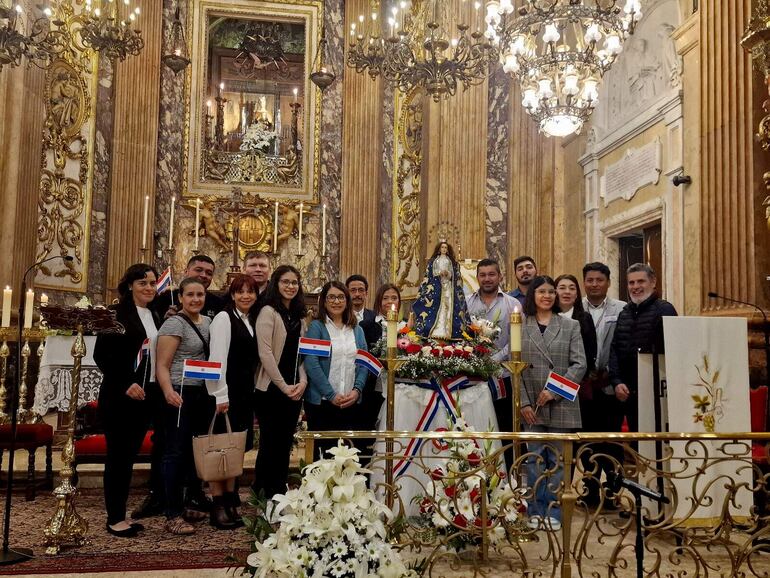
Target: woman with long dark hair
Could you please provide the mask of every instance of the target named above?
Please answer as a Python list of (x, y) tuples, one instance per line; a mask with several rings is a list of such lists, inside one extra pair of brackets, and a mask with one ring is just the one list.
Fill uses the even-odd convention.
[(586, 375), (594, 370), (597, 351), (597, 340), (595, 326), (589, 313), (584, 310), (580, 286), (575, 276), (568, 274), (558, 276), (555, 281), (556, 285), (557, 300), (561, 316), (576, 320), (580, 323), (581, 333), (586, 358), (587, 368)]
[[(257, 349), (254, 306), (258, 293), (257, 283), (250, 275), (238, 274), (232, 280), (229, 288), (225, 309), (214, 317), (210, 327), (210, 348), (209, 361), (222, 362), (222, 377), (217, 381), (206, 380), (209, 394), (215, 398), (217, 413), (226, 413), (234, 431), (247, 431), (246, 452), (253, 446), (253, 424), (254, 420), (253, 399), (254, 381), (258, 360), (255, 354)], [(242, 524), (237, 508), (240, 502), (235, 492), (236, 478), (231, 478), (222, 483), (211, 484), (213, 503), (211, 514), (211, 524), (219, 529), (229, 529)]]
[[(549, 276), (537, 276), (528, 287), (524, 308), (525, 317), (522, 333), (522, 356), (529, 364), (522, 374), (521, 395), (521, 413), (524, 431), (556, 433), (569, 433), (581, 428), (580, 408), (577, 401), (572, 402), (546, 390), (545, 386), (551, 371), (578, 384), (586, 371), (585, 355), (578, 321), (560, 316), (555, 283)], [(562, 445), (558, 442), (527, 442), (529, 455), (526, 464), (528, 485), (533, 488), (534, 498), (529, 504), (530, 526), (534, 528), (545, 528), (555, 531), (561, 528), (561, 513), (556, 494), (563, 478), (563, 465), (560, 460)]]
[(163, 475), (165, 486), (166, 512), (166, 530), (173, 534), (187, 535), (195, 532), (195, 526), (191, 523), (207, 518), (207, 513), (195, 508), (184, 500), (184, 488), (190, 495), (200, 492), (201, 483), (195, 468), (192, 447), (192, 436), (205, 434), (215, 410), (215, 400), (209, 396), (203, 379), (183, 377), (184, 360), (207, 360), (209, 353), (209, 318), (202, 314), (206, 296), (205, 287), (198, 278), (186, 278), (179, 285), (179, 305), (181, 309), (178, 314), (168, 318), (160, 328), (157, 349), (157, 379), (165, 397), (166, 445), (163, 460)]
[(93, 358), (103, 375), (103, 382), (99, 394), (99, 408), (104, 426), (106, 445), (106, 457), (104, 473), (104, 492), (107, 515), (107, 531), (117, 537), (134, 537), (143, 527), (126, 518), (126, 507), (134, 463), (150, 423), (162, 401), (155, 377), (155, 346), (160, 320), (148, 307), (156, 295), (157, 271), (148, 264), (136, 264), (129, 267), (118, 284), (119, 302), (115, 307), (117, 320), (125, 329), (125, 333), (106, 333), (97, 335)]
[[(358, 349), (367, 350), (364, 333), (357, 323), (350, 295), (345, 285), (338, 281), (330, 281), (324, 285), (319, 296), (318, 311), (307, 332), (307, 337), (331, 342), (331, 354), (328, 358), (311, 355), (306, 356), (304, 362), (309, 381), (305, 406), (309, 430), (316, 431), (356, 429), (357, 421), (357, 405), (361, 402), (368, 371), (364, 368), (355, 364)], [(317, 443), (317, 451), (322, 452), (335, 444), (330, 441)]]
[(255, 468), (254, 492), (258, 494), (262, 491), (269, 500), (276, 494), (285, 492), (292, 446), (307, 381), (305, 370), (299, 362), (298, 354), (300, 337), (305, 334), (304, 319), (306, 311), (300, 273), (294, 266), (280, 265), (273, 273), (267, 288), (260, 298), (256, 327), (260, 365), (256, 381), (255, 408), (260, 427), (259, 447)]

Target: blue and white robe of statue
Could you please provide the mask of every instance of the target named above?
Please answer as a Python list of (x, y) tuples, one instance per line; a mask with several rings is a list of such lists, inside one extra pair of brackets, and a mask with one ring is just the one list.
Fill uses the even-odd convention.
[[(429, 260), (426, 270), (425, 278), (420, 286), (419, 295), (413, 306), (413, 311), (415, 315), (415, 329), (416, 333), (425, 337), (431, 337), (439, 339), (462, 339), (463, 328), (466, 323), (467, 311), (465, 297), (462, 286), (462, 280), (458, 264), (445, 256), (441, 255)], [(444, 278), (439, 274), (443, 270), (451, 273), (450, 277)]]

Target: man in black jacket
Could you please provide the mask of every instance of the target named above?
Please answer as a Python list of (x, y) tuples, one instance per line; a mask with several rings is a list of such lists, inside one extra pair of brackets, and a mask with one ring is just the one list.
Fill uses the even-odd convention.
[(656, 295), (656, 278), (653, 270), (648, 264), (638, 263), (629, 267), (627, 271), (627, 279), (630, 301), (619, 314), (610, 352), (609, 366), (610, 382), (614, 389), (616, 398), (619, 402), (619, 408), (614, 417), (611, 431), (620, 431), (624, 416), (628, 419), (629, 431), (638, 432), (638, 352), (649, 353), (664, 353), (662, 316), (677, 316), (676, 308)]

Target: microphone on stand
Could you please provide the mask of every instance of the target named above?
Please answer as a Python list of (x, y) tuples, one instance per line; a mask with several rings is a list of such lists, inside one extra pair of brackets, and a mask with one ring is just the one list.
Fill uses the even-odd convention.
[(75, 259), (71, 256), (58, 255), (37, 261), (25, 271), (22, 277), (18, 316), (18, 341), (16, 351), (16, 387), (11, 396), (10, 410), (11, 414), (9, 457), (9, 467), (7, 478), (5, 501), (2, 549), (0, 553), (0, 565), (12, 564), (25, 561), (31, 558), (33, 554), (31, 550), (24, 548), (11, 549), (9, 545), (10, 519), (12, 500), (12, 492), (14, 473), (14, 458), (16, 447), (16, 441), (18, 425), (18, 408), (21, 373), (21, 353), (23, 338), (24, 307), (27, 284), (27, 277), (29, 273), (44, 263), (59, 259), (70, 262)]

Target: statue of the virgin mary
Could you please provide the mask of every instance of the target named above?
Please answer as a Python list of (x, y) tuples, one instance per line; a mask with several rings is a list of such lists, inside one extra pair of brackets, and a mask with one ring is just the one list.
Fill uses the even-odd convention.
[(419, 295), (413, 306), (415, 317), (415, 330), (419, 335), (439, 339), (461, 339), (463, 327), (466, 322), (467, 310), (459, 266), (455, 258), (453, 248), (447, 241), (442, 239), (437, 244), (428, 262), (425, 276), (419, 290)]

